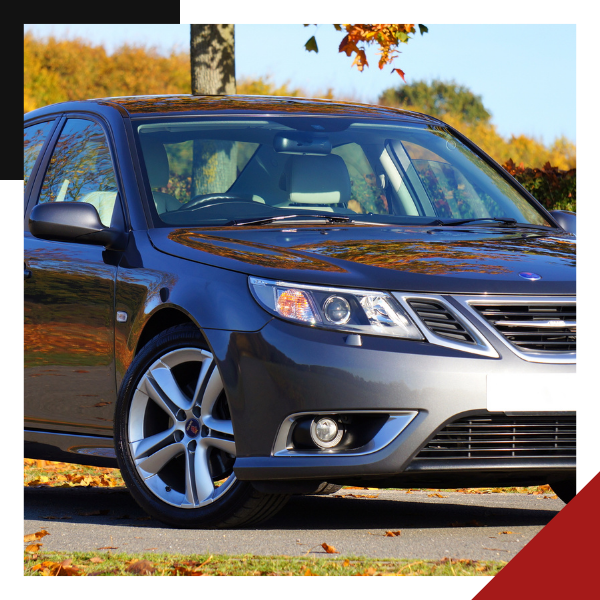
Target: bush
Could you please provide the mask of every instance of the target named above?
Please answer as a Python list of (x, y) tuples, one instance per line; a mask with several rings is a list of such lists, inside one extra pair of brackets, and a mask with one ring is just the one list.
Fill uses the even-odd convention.
[(542, 168), (535, 168), (525, 167), (522, 162), (516, 166), (511, 158), (502, 167), (514, 177), (548, 210), (565, 210), (576, 212), (576, 169), (562, 170), (546, 161)]

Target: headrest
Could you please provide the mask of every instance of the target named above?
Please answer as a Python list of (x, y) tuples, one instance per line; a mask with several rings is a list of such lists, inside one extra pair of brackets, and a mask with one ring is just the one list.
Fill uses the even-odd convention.
[(349, 201), (351, 197), (350, 180), (347, 168), (342, 158), (336, 155), (331, 154), (326, 156), (303, 155), (294, 155), (290, 156), (286, 165), (285, 174), (286, 189), (289, 193), (289, 201), (301, 204), (331, 204)]
[(163, 144), (154, 140), (148, 139), (144, 140), (142, 135), (142, 148), (147, 171), (151, 188), (159, 188), (167, 186), (169, 179), (169, 164), (167, 154)]

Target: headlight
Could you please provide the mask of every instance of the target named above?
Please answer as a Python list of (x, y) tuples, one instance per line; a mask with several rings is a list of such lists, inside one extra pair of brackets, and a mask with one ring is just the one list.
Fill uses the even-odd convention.
[(263, 308), (278, 317), (298, 323), (359, 334), (386, 336), (417, 340), (425, 339), (412, 320), (395, 299), (385, 292), (321, 287), (288, 283), (249, 277), (249, 286), (254, 297)]

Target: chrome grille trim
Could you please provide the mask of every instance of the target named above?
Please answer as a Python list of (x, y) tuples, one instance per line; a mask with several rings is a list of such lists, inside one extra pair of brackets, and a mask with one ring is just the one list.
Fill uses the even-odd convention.
[[(391, 292), (394, 296), (418, 326), (426, 340), (430, 343), (456, 350), (482, 355), (491, 358), (500, 358), (499, 354), (490, 343), (464, 315), (451, 304), (444, 296), (436, 294), (424, 294), (400, 292)], [(445, 311), (449, 314), (469, 337), (469, 341), (461, 341), (440, 335), (434, 331), (438, 328), (431, 324), (428, 325), (426, 316), (421, 317), (411, 304), (420, 302), (441, 305)]]
[[(511, 351), (524, 360), (530, 362), (560, 364), (572, 364), (576, 362), (576, 298), (572, 296), (498, 296), (486, 295), (472, 296), (452, 295), (453, 299), (461, 304), (489, 332), (506, 345)], [(511, 308), (504, 313), (496, 311), (485, 311), (485, 307), (504, 307)], [(509, 315), (515, 319), (496, 318)], [(531, 341), (531, 337), (540, 337), (539, 341)], [(556, 315), (564, 318), (549, 319)], [(558, 350), (550, 350), (552, 346), (558, 347)], [(527, 341), (518, 341), (522, 337)], [(522, 331), (528, 327), (530, 331)]]

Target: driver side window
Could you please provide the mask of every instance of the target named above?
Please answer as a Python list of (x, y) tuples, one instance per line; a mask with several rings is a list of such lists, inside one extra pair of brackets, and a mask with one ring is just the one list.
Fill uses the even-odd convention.
[(115, 208), (118, 189), (106, 137), (101, 127), (93, 121), (82, 119), (69, 119), (65, 124), (52, 155), (39, 196), (39, 203), (68, 201), (73, 202), (84, 202), (94, 205), (104, 226), (110, 227)]

